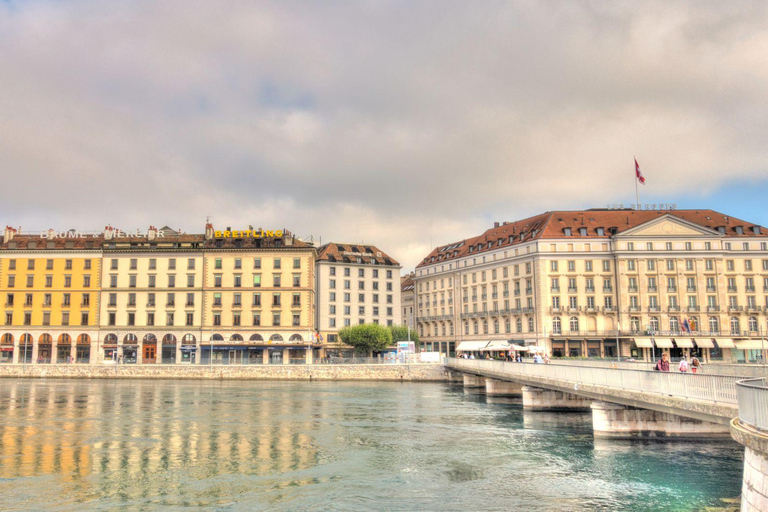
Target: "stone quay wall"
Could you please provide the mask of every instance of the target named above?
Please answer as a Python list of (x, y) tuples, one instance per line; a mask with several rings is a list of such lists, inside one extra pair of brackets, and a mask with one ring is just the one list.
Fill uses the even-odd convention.
[(245, 366), (169, 365), (76, 365), (69, 364), (53, 365), (26, 365), (12, 364), (0, 366), (0, 378), (67, 378), (90, 379), (189, 379), (212, 380), (311, 380), (434, 382), (445, 382), (449, 380), (447, 368), (440, 364), (379, 364), (329, 365), (252, 365)]

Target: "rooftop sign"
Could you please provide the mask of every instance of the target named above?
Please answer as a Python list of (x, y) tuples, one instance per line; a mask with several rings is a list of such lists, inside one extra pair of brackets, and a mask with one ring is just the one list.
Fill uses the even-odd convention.
[(234, 230), (214, 231), (214, 238), (246, 238), (250, 237), (255, 238), (279, 238), (283, 237), (283, 230), (263, 230), (261, 229), (257, 230), (250, 229), (246, 230)]

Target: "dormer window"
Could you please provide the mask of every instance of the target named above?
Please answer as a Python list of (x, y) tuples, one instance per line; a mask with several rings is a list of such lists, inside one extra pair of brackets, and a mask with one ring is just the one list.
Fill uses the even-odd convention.
[(492, 247), (492, 243), (490, 240), (487, 244), (487, 248), (491, 248)]
[(580, 227), (579, 230), (580, 236), (587, 236), (587, 228), (585, 227)]
[(719, 226), (718, 225), (717, 230), (719, 233), (724, 235), (726, 230), (726, 227), (724, 226)]
[(734, 229), (737, 235), (743, 235), (743, 227), (741, 226), (735, 226)]
[(563, 228), (564, 237), (565, 236), (570, 236), (572, 235), (571, 228), (569, 227), (565, 227), (567, 228)]
[(597, 227), (596, 230), (597, 235), (599, 236), (603, 236), (605, 235), (605, 231), (603, 227)]
[(761, 233), (761, 227), (759, 226), (753, 226), (752, 229), (753, 233), (757, 235), (760, 235)]

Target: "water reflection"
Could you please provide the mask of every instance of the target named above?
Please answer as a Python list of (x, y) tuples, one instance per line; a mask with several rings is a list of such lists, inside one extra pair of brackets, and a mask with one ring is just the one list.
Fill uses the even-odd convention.
[(467, 394), (461, 387), (432, 384), (303, 382), (83, 381), (5, 380), (0, 388), (0, 491), (4, 507), (16, 510), (134, 509), (147, 510), (163, 507), (292, 510), (318, 509), (369, 510), (694, 510), (717, 503), (718, 498), (740, 493), (741, 451), (737, 446), (652, 444), (592, 439), (590, 413), (524, 412), (519, 399)]

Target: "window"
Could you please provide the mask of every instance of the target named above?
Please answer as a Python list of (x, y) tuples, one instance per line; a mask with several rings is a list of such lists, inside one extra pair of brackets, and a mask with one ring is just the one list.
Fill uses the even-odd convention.
[(214, 300), (213, 305), (216, 306), (221, 306), (222, 304), (222, 294), (220, 293), (214, 293)]
[(110, 268), (112, 270), (117, 270), (118, 268), (118, 259), (111, 259)]
[(252, 318), (252, 325), (255, 326), (260, 326), (261, 324), (261, 314), (259, 313), (253, 313)]
[(570, 331), (574, 332), (578, 332), (579, 330), (579, 321), (578, 317), (571, 317), (569, 323)]
[(627, 250), (631, 250), (630, 251), (634, 250), (634, 243), (632, 242), (628, 242), (627, 245)]
[(129, 276), (129, 287), (135, 288), (136, 287), (137, 277), (135, 274)]
[(83, 277), (83, 287), (87, 288), (91, 286), (91, 277), (90, 275), (86, 275), (84, 276)]
[(387, 279), (391, 279), (392, 277), (392, 272), (391, 270), (387, 270), (386, 275)]
[[(16, 260), (14, 259), (10, 259), (9, 262), (9, 270), (15, 270), (16, 268)], [(52, 261), (51, 259), (50, 261)]]
[(47, 311), (43, 313), (43, 325), (50, 325), (51, 323), (50, 319), (51, 313)]
[(128, 317), (127, 324), (128, 325), (132, 326), (135, 325), (135, 313), (131, 312), (132, 313), (128, 313)]
[(222, 287), (222, 276), (221, 274), (218, 274), (214, 275), (214, 287)]
[(9, 288), (13, 288), (15, 285), (15, 276), (11, 275), (8, 278), (8, 286)]
[(365, 302), (365, 295), (364, 293), (360, 293), (359, 295), (358, 293), (358, 302)]
[(651, 271), (655, 270), (655, 260), (647, 260), (647, 267), (649, 271)]
[(300, 269), (301, 267), (301, 258), (293, 258), (293, 268), (296, 269)]
[(694, 260), (688, 259), (686, 261), (686, 270), (690, 271), (694, 270), (694, 266), (693, 261)]
[(293, 288), (294, 287), (300, 287), (300, 282), (301, 274), (293, 274), (292, 279)]
[(168, 260), (168, 269), (171, 270), (175, 270), (176, 268), (176, 259), (174, 258), (172, 258)]
[(187, 293), (186, 306), (194, 306), (194, 297), (195, 297), (194, 293)]
[(273, 287), (281, 287), (281, 275), (279, 274), (274, 274), (273, 277)]
[(242, 306), (242, 302), (241, 295), (240, 293), (234, 293), (233, 296), (233, 306), (239, 307)]
[(233, 326), (240, 326), (241, 324), (241, 314), (238, 312), (234, 313), (233, 314)]
[(705, 261), (705, 269), (708, 271), (712, 271), (714, 268), (714, 261), (710, 259), (706, 260)]
[(365, 288), (365, 281), (359, 281), (359, 284), (358, 289), (360, 290), (364, 290)]
[(217, 269), (222, 269), (222, 259), (220, 258), (216, 258), (215, 260), (215, 264), (214, 268)]
[(70, 306), (71, 304), (71, 294), (67, 293), (64, 293), (63, 296), (63, 306)]
[(242, 286), (242, 276), (241, 274), (237, 274), (235, 275), (234, 276), (234, 287), (239, 288)]
[(108, 325), (112, 326), (116, 325), (116, 313), (114, 312), (110, 312), (109, 314)]
[(215, 313), (213, 316), (213, 324), (216, 326), (220, 326), (221, 324), (221, 314), (219, 313)]
[(51, 275), (47, 275), (45, 279), (45, 286), (50, 288), (51, 286), (52, 288), (52, 281), (53, 277)]
[(692, 250), (692, 243), (690, 242), (685, 242), (685, 250), (688, 251)]
[[(155, 297), (156, 297), (155, 293), (148, 293), (148, 304), (146, 304), (150, 307), (154, 307), (155, 305)], [(135, 297), (135, 294), (129, 294), (132, 295)]]
[(610, 271), (611, 269), (610, 261), (608, 260), (604, 260), (602, 264), (603, 268), (603, 271)]
[(193, 258), (188, 258), (188, 269), (195, 269), (195, 259)]
[[(157, 262), (155, 258), (150, 258), (149, 261), (149, 270), (156, 270), (157, 264), (156, 264)], [(135, 268), (134, 266), (133, 268)]]
[(63, 326), (67, 326), (70, 325), (70, 313), (68, 312), (63, 312), (62, 315), (62, 324)]
[(186, 313), (186, 320), (185, 324), (186, 326), (190, 326), (194, 325), (194, 313)]
[(674, 264), (674, 260), (666, 260), (666, 266), (667, 270), (674, 270), (675, 266)]
[(137, 259), (130, 259), (130, 265), (129, 269), (132, 270), (136, 270), (137, 268)]
[(27, 278), (27, 287), (31, 287), (30, 288), (34, 286), (34, 276), (32, 275), (28, 275)]
[(151, 289), (152, 288), (156, 287), (156, 275), (153, 274), (148, 276), (148, 285)]
[(281, 297), (280, 293), (273, 293), (273, 301), (272, 305), (275, 306), (280, 306), (281, 304)]
[(187, 287), (194, 287), (195, 276), (193, 275), (188, 275), (187, 278)]
[(752, 260), (745, 260), (744, 262), (744, 266), (746, 271), (751, 271), (752, 269)]
[(557, 271), (558, 269), (558, 261), (554, 260), (552, 261), (551, 262), (551, 271)]
[(242, 262), (241, 258), (235, 258), (234, 261), (234, 268), (237, 269), (241, 269), (242, 267)]
[(113, 275), (115, 274), (111, 275), (110, 276), (110, 287), (114, 288), (117, 287), (117, 275)]
[(35, 268), (35, 260), (33, 259), (29, 259), (28, 262), (28, 270), (34, 270)]
[(635, 270), (635, 261), (633, 260), (628, 260), (627, 262), (628, 270), (633, 271)]
[(168, 287), (170, 288), (174, 288), (175, 286), (175, 275), (169, 275), (168, 278)]
[(280, 324), (280, 319), (281, 315), (278, 313), (274, 313), (273, 316), (273, 323), (272, 321), (273, 326), (279, 326)]
[(257, 288), (260, 287), (261, 287), (261, 275), (259, 274), (255, 274), (253, 277), (253, 286)]
[(280, 269), (281, 267), (281, 259), (279, 258), (274, 258), (273, 267), (275, 269)]
[(259, 257), (255, 258), (254, 259), (254, 269), (260, 269), (261, 267), (261, 258), (257, 258)]
[(148, 312), (147, 315), (147, 326), (154, 326), (155, 321), (154, 318), (154, 312)]

